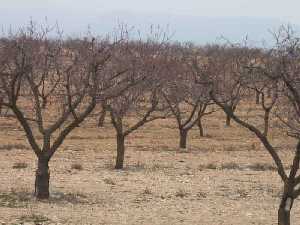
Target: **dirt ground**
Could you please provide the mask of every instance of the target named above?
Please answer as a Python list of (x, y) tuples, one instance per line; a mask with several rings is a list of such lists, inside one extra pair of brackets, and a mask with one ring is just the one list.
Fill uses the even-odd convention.
[[(91, 118), (69, 136), (50, 162), (51, 178), (50, 185), (51, 197), (50, 201), (38, 202), (32, 197), (36, 159), (26, 140), (21, 129), (13, 119), (0, 119), (0, 224), (51, 224), (62, 224), (157, 225), (203, 225), (223, 225), (277, 224), (277, 208), (279, 204), (282, 185), (270, 157), (255, 137), (246, 130), (234, 124), (229, 128), (224, 126), (225, 116), (220, 112), (217, 116), (213, 115), (204, 120), (206, 137), (200, 138), (196, 126), (189, 134), (187, 151), (178, 149), (178, 133), (175, 122), (170, 119), (162, 120), (151, 123), (129, 136), (126, 142), (126, 154), (125, 169), (121, 171), (114, 170), (115, 144), (114, 131), (107, 119), (104, 129), (95, 127), (95, 122)], [(279, 131), (274, 131), (270, 137), (288, 166), (295, 141), (280, 135)], [(298, 200), (293, 207), (292, 216), (292, 224), (300, 224), (300, 201)]]

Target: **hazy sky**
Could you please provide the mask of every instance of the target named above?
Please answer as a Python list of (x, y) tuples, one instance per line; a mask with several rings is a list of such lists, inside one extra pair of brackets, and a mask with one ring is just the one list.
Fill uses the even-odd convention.
[(300, 23), (300, 15), (299, 11), (300, 7), (300, 0), (0, 0), (1, 5), (0, 8), (6, 10), (13, 12), (22, 10), (28, 14), (33, 16), (37, 13), (36, 10), (48, 10), (54, 17), (56, 10), (68, 12), (81, 12), (84, 14), (92, 14), (117, 10), (153, 12), (162, 12), (175, 14), (179, 14), (203, 16), (237, 16), (262, 17), (281, 18), (279, 19), (289, 20), (294, 23)]
[[(214, 19), (220, 18), (225, 19), (235, 18), (235, 25), (234, 29), (238, 29), (238, 26), (242, 26), (245, 21), (249, 26), (249, 21), (254, 20), (256, 26), (264, 25), (269, 28), (270, 24), (288, 23), (300, 25), (300, 0), (0, 0), (0, 22), (3, 27), (8, 25), (17, 26), (24, 24), (31, 18), (36, 21), (43, 20), (46, 16), (49, 21), (57, 21), (72, 32), (79, 32), (90, 24), (94, 24), (97, 22), (97, 27), (101, 19), (105, 20), (102, 25), (104, 31), (109, 30), (112, 25), (107, 23), (111, 15), (117, 18), (118, 14), (127, 13), (131, 14), (131, 20), (135, 25), (139, 23), (139, 16), (134, 20), (135, 14), (139, 14), (140, 18), (143, 14), (148, 15), (149, 22), (166, 24), (173, 23), (172, 18), (178, 17), (175, 23), (181, 22), (180, 18), (189, 17), (198, 17)], [(240, 17), (248, 18), (242, 22), (236, 21)], [(192, 30), (192, 25), (196, 28), (196, 24), (189, 24)], [(186, 23), (193, 23), (191, 18)], [(214, 27), (219, 22), (215, 20)], [(255, 32), (259, 34), (260, 30)], [(177, 24), (172, 25), (176, 27)]]

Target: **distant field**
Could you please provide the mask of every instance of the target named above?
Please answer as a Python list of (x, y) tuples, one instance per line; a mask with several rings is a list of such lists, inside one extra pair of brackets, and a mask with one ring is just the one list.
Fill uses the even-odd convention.
[[(270, 157), (255, 137), (246, 130), (233, 123), (230, 128), (224, 126), (225, 118), (223, 113), (219, 112), (206, 118), (204, 122), (206, 137), (200, 138), (196, 127), (189, 133), (187, 153), (178, 148), (178, 133), (175, 122), (171, 119), (158, 120), (145, 126), (129, 137), (126, 142), (126, 154), (125, 169), (121, 171), (114, 170), (115, 144), (115, 134), (108, 117), (104, 128), (96, 128), (96, 122), (91, 118), (72, 133), (50, 162), (51, 176), (51, 200), (41, 202), (35, 201), (32, 195), (33, 189), (36, 158), (25, 140), (24, 134), (15, 121), (11, 119), (0, 119), (0, 222), (7, 224), (60, 224), (103, 224), (119, 225), (123, 224), (150, 225), (180, 224), (219, 225), (277, 224), (277, 208), (279, 204), (282, 184)], [(292, 139), (277, 134), (276, 129), (272, 129), (271, 137), (275, 146), (286, 150), (280, 153), (286, 163), (291, 157), (290, 151), (294, 149), (295, 144)], [(300, 224), (300, 204), (296, 201), (292, 211), (292, 224)]]

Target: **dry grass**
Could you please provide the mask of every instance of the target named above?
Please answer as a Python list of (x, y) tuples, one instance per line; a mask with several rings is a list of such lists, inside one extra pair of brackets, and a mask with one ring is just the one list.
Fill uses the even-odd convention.
[(69, 193), (55, 192), (53, 193), (52, 193), (51, 197), (49, 200), (49, 202), (54, 203), (61, 203), (65, 204), (66, 203), (70, 203), (74, 205), (75, 204), (88, 204), (89, 202), (88, 196), (82, 193), (74, 193), (76, 192)]
[(51, 223), (51, 220), (45, 216), (44, 215), (36, 214), (32, 213), (34, 214), (24, 215), (19, 218), (18, 219), (19, 223), (14, 224), (17, 225), (24, 224), (28, 224), (39, 225), (46, 224), (47, 221), (48, 225), (50, 221)]
[(4, 145), (0, 145), (0, 151), (3, 150), (11, 151), (12, 150), (25, 150), (29, 149), (29, 147), (23, 144), (2, 144)]
[[(0, 221), (9, 224), (20, 224), (25, 222), (33, 224), (68, 224), (72, 225), (93, 224), (118, 225), (188, 225), (192, 224), (207, 225), (228, 224), (232, 225), (269, 224), (276, 224), (276, 213), (282, 191), (282, 184), (276, 172), (271, 158), (254, 136), (244, 129), (233, 123), (231, 127), (224, 127), (225, 118), (223, 113), (218, 112), (216, 116), (211, 115), (205, 122), (205, 133), (210, 135), (200, 138), (197, 128), (193, 129), (189, 134), (187, 151), (181, 151), (178, 147), (178, 131), (173, 120), (168, 119), (154, 122), (126, 138), (125, 170), (114, 170), (115, 154), (115, 132), (109, 124), (103, 129), (96, 128), (94, 119), (88, 120), (70, 135), (50, 162), (51, 179), (50, 184), (51, 197), (49, 201), (37, 202), (32, 195), (36, 162), (36, 157), (29, 148), (21, 130), (0, 130), (0, 143), (4, 143), (0, 147)], [(269, 135), (288, 169), (292, 151), (283, 151), (280, 149), (291, 149), (296, 143), (291, 139), (281, 136), (277, 130)], [(300, 208), (296, 201), (292, 213), (293, 224), (300, 224)], [(0, 127), (3, 122), (8, 127), (13, 127), (15, 121), (5, 121), (0, 119)]]
[(32, 198), (32, 194), (25, 191), (20, 191), (12, 189), (11, 188), (10, 192), (0, 192), (0, 207), (15, 208), (19, 208), (26, 207), (31, 200)]

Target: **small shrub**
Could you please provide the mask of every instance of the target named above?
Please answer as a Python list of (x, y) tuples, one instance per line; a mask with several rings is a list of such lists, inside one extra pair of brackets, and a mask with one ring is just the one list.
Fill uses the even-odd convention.
[(226, 163), (221, 166), (221, 169), (227, 169), (231, 170), (236, 169), (240, 169), (240, 166), (237, 164), (233, 162), (229, 162), (231, 163)]
[(204, 137), (209, 138), (213, 138), (213, 136), (209, 134), (205, 134)]
[(142, 170), (146, 168), (146, 165), (143, 163), (139, 161), (138, 161), (134, 167), (137, 169), (142, 169)]
[(198, 169), (200, 170), (211, 169), (211, 170), (222, 169), (222, 170), (225, 169), (231, 170), (236, 169), (242, 169), (239, 165), (233, 162), (229, 162), (231, 163), (227, 163), (220, 165), (222, 166), (218, 166), (215, 164), (211, 163), (204, 165), (199, 165)]
[(207, 165), (206, 168), (209, 169), (215, 169), (213, 170), (217, 169), (217, 166), (215, 164), (211, 163)]
[(231, 145), (224, 147), (224, 151), (236, 151), (236, 150), (235, 146)]
[(86, 196), (82, 194), (76, 193), (68, 193), (62, 196), (64, 197), (61, 199), (67, 202), (75, 204), (79, 204), (84, 203), (83, 199), (86, 199)]
[(116, 185), (116, 182), (111, 178), (106, 178), (103, 180), (106, 184), (115, 185)]
[(170, 167), (172, 166), (161, 164), (156, 163), (152, 165), (153, 166), (148, 169), (151, 171), (164, 170), (172, 168)]
[(208, 197), (206, 196), (208, 195), (204, 192), (201, 191), (197, 193), (197, 197), (200, 199)]
[(73, 140), (80, 140), (91, 139), (91, 137), (87, 137), (75, 135), (68, 137), (68, 139)]
[(146, 187), (144, 191), (143, 190), (143, 194), (149, 195), (153, 193), (152, 192), (150, 188)]
[(247, 167), (248, 169), (256, 171), (275, 171), (278, 169), (275, 166), (263, 163), (254, 163), (256, 164), (248, 165)]
[(124, 168), (124, 170), (139, 172), (137, 171), (140, 171), (145, 170), (146, 168), (146, 164), (143, 163), (139, 161), (135, 164)]
[(200, 170), (211, 169), (216, 170), (217, 169), (217, 165), (216, 165), (212, 163), (208, 163), (210, 164), (203, 165), (199, 165), (198, 168)]
[(238, 189), (237, 191), (237, 195), (238, 194), (240, 198), (247, 198), (248, 196), (248, 192), (246, 190), (242, 189)]
[(14, 163), (12, 168), (15, 169), (23, 169), (28, 167), (28, 164), (24, 162), (18, 162)]
[(88, 202), (87, 197), (87, 196), (81, 193), (65, 193), (67, 194), (60, 192), (53, 192), (51, 196), (51, 201), (56, 202), (66, 202), (74, 204), (83, 204)]
[(179, 189), (175, 194), (176, 198), (177, 197), (183, 198), (188, 196), (188, 192), (187, 191), (183, 189)]
[(36, 214), (33, 213), (33, 214), (21, 216), (19, 219), (22, 225), (25, 221), (26, 224), (26, 222), (30, 223), (34, 223), (36, 225), (40, 224), (44, 224), (44, 222), (48, 222), (51, 220), (45, 216)]
[(83, 168), (81, 164), (77, 163), (73, 163), (71, 166), (71, 169), (79, 170), (83, 170)]

